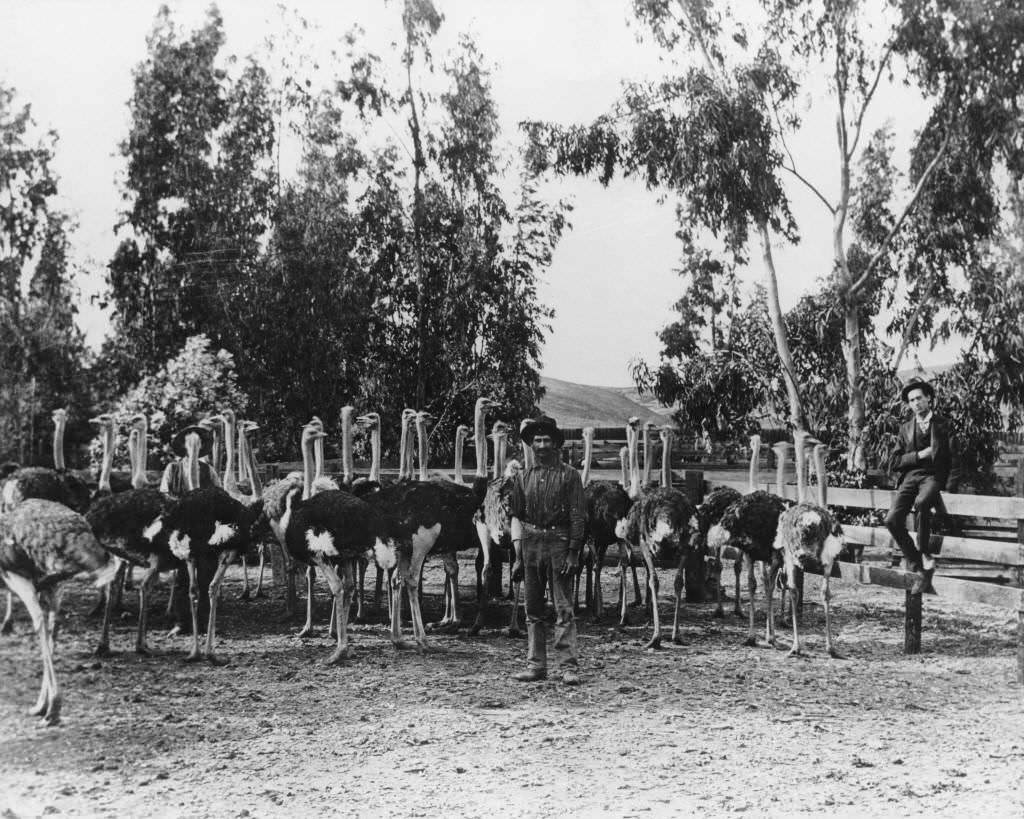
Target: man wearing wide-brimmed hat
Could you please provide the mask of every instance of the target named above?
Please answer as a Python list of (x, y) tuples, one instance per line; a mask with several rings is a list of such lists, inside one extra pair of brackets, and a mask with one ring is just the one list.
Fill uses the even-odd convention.
[[(899, 474), (896, 499), (886, 518), (886, 525), (904, 555), (908, 570), (921, 573), (921, 580), (915, 584), (915, 589), (927, 588), (935, 565), (934, 555), (930, 553), (930, 540), (926, 526), (930, 511), (935, 510), (940, 523), (946, 524), (946, 511), (940, 495), (941, 490), (954, 491), (958, 476), (955, 466), (956, 459), (950, 420), (932, 411), (935, 393), (932, 385), (915, 377), (901, 388), (901, 399), (913, 410), (913, 417), (900, 427), (898, 446), (889, 463), (890, 471)], [(909, 513), (921, 514), (920, 551), (908, 531), (905, 519)]]
[(574, 685), (579, 683), (577, 638), (573, 607), (572, 586), (584, 537), (585, 503), (580, 473), (561, 460), (560, 451), (564, 437), (553, 418), (542, 416), (528, 421), (521, 426), (521, 439), (534, 453), (534, 464), (516, 476), (511, 496), (514, 539), (521, 529), (521, 541), (516, 543), (517, 561), (516, 571), (521, 567), (524, 573), (528, 638), (528, 669), (513, 676), (517, 681), (530, 682), (546, 679), (548, 672), (544, 589), (547, 584), (551, 589), (555, 608), (554, 641), (557, 668), (564, 683)]
[[(199, 458), (208, 455), (212, 452), (212, 433), (206, 425), (191, 425), (178, 430), (171, 440), (170, 447), (177, 458), (166, 465), (161, 481), (160, 491), (178, 498), (187, 490), (185, 478), (186, 437), (190, 434), (198, 434), (200, 441)], [(199, 461), (199, 488), (219, 487), (221, 484), (214, 468), (207, 462)]]

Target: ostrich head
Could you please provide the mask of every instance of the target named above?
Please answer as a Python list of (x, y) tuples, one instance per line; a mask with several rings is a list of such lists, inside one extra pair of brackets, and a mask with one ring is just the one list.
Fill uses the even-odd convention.
[(52, 411), (52, 419), (56, 425), (61, 425), (66, 424), (68, 414), (66, 410), (62, 408), (59, 408)]
[(361, 427), (371, 431), (380, 427), (380, 414), (376, 412), (369, 412), (356, 417), (356, 424)]

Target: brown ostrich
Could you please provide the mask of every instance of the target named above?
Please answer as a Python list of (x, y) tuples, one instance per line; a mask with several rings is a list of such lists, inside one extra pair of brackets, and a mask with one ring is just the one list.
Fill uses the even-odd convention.
[(59, 724), (62, 701), (54, 664), (55, 632), (61, 597), (61, 584), (68, 579), (85, 573), (98, 585), (109, 583), (117, 571), (118, 563), (98, 542), (85, 518), (65, 505), (49, 500), (30, 498), (23, 501), (10, 512), (0, 518), (0, 578), (9, 589), (20, 598), (28, 611), (39, 640), (43, 666), (42, 683), (38, 699), (28, 713), (41, 716), (45, 725)]
[[(833, 644), (831, 628), (831, 597), (830, 579), (833, 566), (843, 549), (842, 528), (828, 510), (826, 499), (826, 486), (827, 478), (824, 462), (824, 445), (809, 437), (803, 430), (794, 433), (797, 464), (798, 494), (799, 502), (780, 516), (774, 548), (782, 554), (792, 610), (793, 641), (789, 656), (801, 655), (798, 618), (799, 597), (795, 580), (798, 573), (814, 568), (820, 568), (823, 573), (822, 597), (825, 613), (825, 647), (829, 655), (836, 658), (840, 657)], [(818, 502), (814, 503), (807, 499), (804, 472), (805, 451), (813, 446), (813, 456), (818, 484)]]

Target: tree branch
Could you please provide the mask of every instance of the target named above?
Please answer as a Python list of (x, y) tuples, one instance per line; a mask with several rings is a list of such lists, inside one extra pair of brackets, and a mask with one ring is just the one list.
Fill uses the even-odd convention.
[(776, 102), (772, 98), (772, 110), (777, 124), (780, 141), (784, 150), (790, 161), (790, 167), (780, 163), (781, 168), (791, 173), (799, 180), (813, 193), (819, 198), (831, 214), (835, 214), (835, 209), (813, 183), (812, 183), (796, 170), (796, 163), (791, 151), (786, 140), (781, 120)]
[(952, 138), (952, 128), (950, 124), (943, 142), (919, 180), (911, 198), (867, 266), (864, 272), (850, 288), (848, 292), (853, 295), (863, 287), (871, 276), (894, 237), (899, 230), (919, 198), (924, 188), (946, 151)]
[(894, 373), (898, 372), (899, 366), (909, 346), (909, 339), (925, 307), (930, 303), (935, 286), (938, 278), (934, 276), (924, 297), (920, 300), (911, 317), (910, 321), (907, 325), (902, 335), (901, 343), (893, 362), (892, 369)]
[(888, 62), (893, 50), (893, 44), (890, 42), (880, 62), (873, 82), (869, 90), (865, 96), (854, 126), (855, 134), (849, 149), (850, 153), (848, 159), (852, 157), (856, 150), (861, 135), (863, 119), (867, 109), (879, 84), (882, 74), (884, 68)]
[(779, 166), (784, 170), (792, 174), (808, 188), (811, 192), (817, 196), (831, 214), (835, 214), (835, 208), (814, 185), (803, 176), (793, 167), (782, 164)]

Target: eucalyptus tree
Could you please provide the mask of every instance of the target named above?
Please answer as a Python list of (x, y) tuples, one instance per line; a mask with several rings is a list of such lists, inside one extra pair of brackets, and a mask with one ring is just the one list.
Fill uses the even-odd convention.
[[(819, 265), (842, 316), (849, 464), (864, 465), (860, 441), (865, 411), (862, 370), (865, 305), (909, 294), (912, 307), (900, 311), (892, 330), (919, 337), (949, 298), (944, 289), (953, 264), (966, 265), (992, 234), (999, 210), (993, 207), (993, 168), (1000, 157), (1011, 170), (1019, 165), (1022, 10), (1013, 0), (891, 0), (882, 6), (851, 0), (806, 1), (762, 0), (756, 6), (704, 0), (633, 0), (633, 12), (660, 47), (684, 61), (679, 73), (654, 83), (628, 83), (617, 107), (591, 124), (564, 128), (544, 123), (525, 124), (532, 143), (529, 155), (533, 170), (595, 175), (606, 183), (617, 170), (678, 194), (686, 225), (693, 234), (714, 234), (738, 263), (745, 263), (758, 245), (775, 344), (786, 387), (791, 423), (806, 426), (805, 408), (779, 300), (773, 246), (778, 240), (798, 242), (798, 229), (790, 204), (793, 185), (804, 186), (832, 219), (832, 254)], [(824, 74), (837, 140), (831, 194), (801, 165), (789, 146), (803, 123), (807, 93)], [(924, 97), (931, 109), (912, 141), (907, 178), (898, 174), (891, 129), (885, 126), (867, 134), (868, 112), (880, 106), (879, 87), (902, 79)]]

